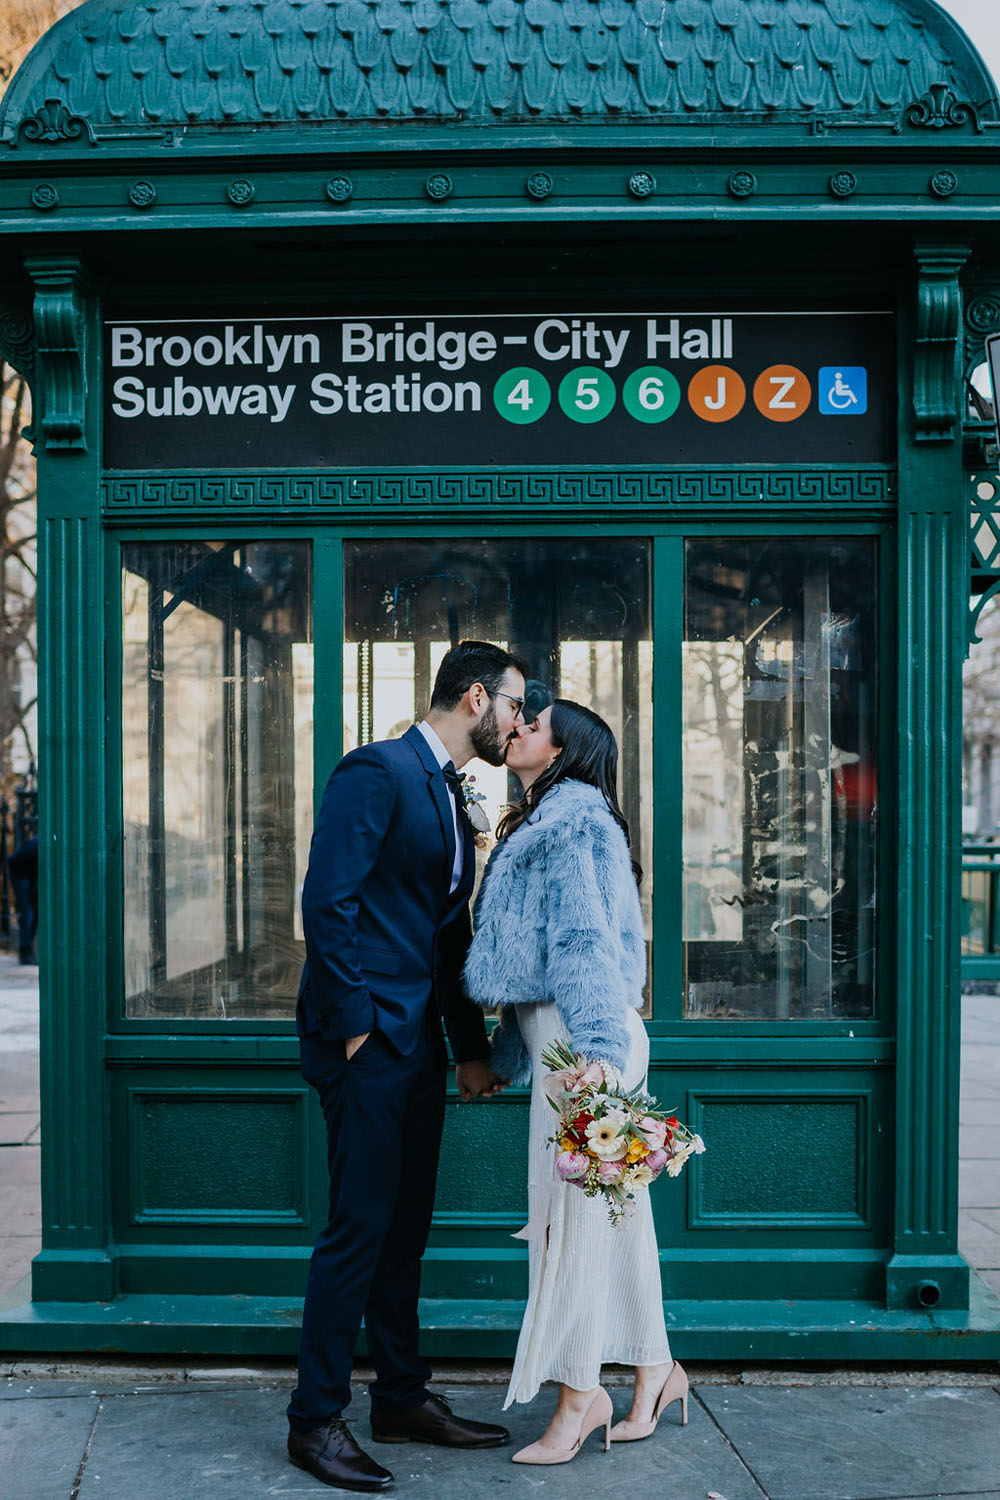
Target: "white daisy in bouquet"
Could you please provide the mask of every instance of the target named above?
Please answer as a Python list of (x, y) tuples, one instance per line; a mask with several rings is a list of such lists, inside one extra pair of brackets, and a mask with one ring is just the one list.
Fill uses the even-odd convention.
[(542, 1059), (551, 1072), (544, 1089), (560, 1121), (550, 1144), (557, 1146), (556, 1170), (563, 1181), (582, 1188), (588, 1197), (603, 1197), (612, 1223), (618, 1224), (636, 1208), (636, 1192), (646, 1187), (665, 1170), (670, 1177), (677, 1177), (690, 1157), (706, 1150), (701, 1137), (682, 1125), (675, 1114), (658, 1109), (656, 1099), (639, 1088), (628, 1092), (616, 1091), (609, 1082), (569, 1087), (582, 1062), (564, 1041), (555, 1040), (542, 1052)]

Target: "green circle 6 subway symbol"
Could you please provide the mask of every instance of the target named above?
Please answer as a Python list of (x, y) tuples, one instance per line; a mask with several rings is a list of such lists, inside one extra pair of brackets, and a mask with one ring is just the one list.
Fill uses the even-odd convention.
[(493, 400), (498, 413), (508, 421), (518, 424), (528, 424), (537, 421), (547, 410), (551, 401), (551, 391), (548, 381), (540, 372), (528, 367), (516, 367), (501, 376), (494, 387)]
[(616, 400), (616, 390), (614, 382), (607, 373), (596, 367), (580, 367), (568, 373), (560, 383), (558, 395), (560, 405), (564, 413), (573, 420), (580, 423), (595, 423), (607, 416), (613, 408)]
[(681, 393), (678, 381), (670, 371), (656, 366), (646, 366), (633, 371), (626, 381), (623, 390), (623, 403), (629, 414), (638, 421), (651, 424), (666, 421), (676, 412), (680, 402)]

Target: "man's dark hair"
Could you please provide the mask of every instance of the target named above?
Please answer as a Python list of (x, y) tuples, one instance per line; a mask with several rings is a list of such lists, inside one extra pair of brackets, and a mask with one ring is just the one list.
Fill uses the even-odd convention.
[(442, 711), (453, 709), (472, 685), (478, 682), (491, 693), (500, 691), (506, 672), (512, 668), (527, 678), (529, 671), (528, 662), (491, 643), (464, 639), (449, 650), (444, 657), (437, 672), (430, 707)]

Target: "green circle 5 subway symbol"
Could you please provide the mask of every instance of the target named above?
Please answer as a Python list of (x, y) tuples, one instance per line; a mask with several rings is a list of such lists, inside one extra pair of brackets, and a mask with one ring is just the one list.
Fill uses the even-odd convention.
[(661, 367), (647, 366), (633, 371), (626, 380), (623, 389), (623, 403), (627, 411), (635, 420), (649, 424), (664, 422), (674, 415), (679, 405), (681, 394), (679, 382), (671, 372)]
[(547, 379), (539, 371), (526, 367), (516, 367), (501, 376), (494, 387), (493, 400), (498, 413), (508, 421), (521, 425), (533, 423), (543, 416), (551, 403), (551, 391)]
[(566, 415), (576, 422), (589, 424), (600, 421), (610, 413), (614, 406), (616, 398), (615, 383), (607, 373), (596, 367), (580, 367), (569, 372), (560, 383), (558, 395), (561, 408)]

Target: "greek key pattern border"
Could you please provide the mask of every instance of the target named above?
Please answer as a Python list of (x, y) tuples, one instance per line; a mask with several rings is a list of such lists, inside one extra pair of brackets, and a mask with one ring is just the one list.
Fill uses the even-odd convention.
[(897, 491), (895, 472), (887, 468), (704, 468), (662, 469), (444, 470), (432, 472), (369, 471), (218, 474), (168, 473), (106, 476), (101, 501), (106, 514), (173, 514), (246, 510), (269, 512), (460, 513), (471, 510), (513, 512), (561, 510), (606, 512), (721, 507), (743, 510), (792, 509), (815, 506), (852, 511), (889, 511)]

